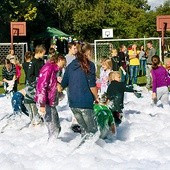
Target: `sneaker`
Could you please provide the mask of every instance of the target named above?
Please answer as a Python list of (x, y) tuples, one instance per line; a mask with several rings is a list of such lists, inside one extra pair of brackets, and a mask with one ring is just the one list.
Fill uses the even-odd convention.
[(81, 127), (77, 124), (73, 125), (72, 124), (71, 129), (76, 133), (81, 133)]
[(152, 86), (147, 84), (146, 87), (148, 89), (152, 88), (150, 87)]
[(116, 126), (119, 126), (117, 125), (121, 124), (123, 116), (122, 113), (116, 112), (115, 111), (113, 115), (114, 117)]
[(38, 125), (42, 123), (42, 122), (41, 118), (37, 115), (35, 116), (34, 116), (31, 122), (32, 125)]

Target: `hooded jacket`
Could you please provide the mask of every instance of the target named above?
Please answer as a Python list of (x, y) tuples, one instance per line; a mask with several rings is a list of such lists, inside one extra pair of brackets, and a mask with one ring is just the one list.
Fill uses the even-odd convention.
[(36, 87), (36, 94), (34, 100), (41, 106), (45, 106), (47, 104), (51, 106), (55, 106), (57, 101), (56, 102), (57, 92), (57, 72), (59, 71), (59, 67), (54, 63), (47, 62), (41, 69), (39, 75)]
[(93, 108), (94, 97), (90, 89), (91, 87), (95, 87), (96, 85), (96, 76), (95, 67), (94, 63), (90, 61), (90, 72), (86, 74), (82, 68), (78, 60), (76, 59), (72, 61), (66, 68), (63, 79), (61, 83), (61, 86), (64, 88), (68, 87), (68, 96), (69, 106), (73, 108), (94, 109)]

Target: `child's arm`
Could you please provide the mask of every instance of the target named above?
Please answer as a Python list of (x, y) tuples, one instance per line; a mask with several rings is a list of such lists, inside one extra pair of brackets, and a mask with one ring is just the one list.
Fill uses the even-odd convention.
[[(68, 74), (69, 72), (68, 68), (67, 66), (64, 74), (64, 75), (62, 79), (61, 84), (62, 89), (66, 88), (68, 86), (69, 78)], [(61, 89), (61, 88), (60, 87), (60, 89)]]
[(98, 104), (99, 101), (98, 92), (96, 87), (90, 87), (90, 89), (95, 99), (95, 103), (96, 101)]
[(124, 70), (122, 66), (120, 66), (120, 68), (122, 71), (124, 75), (126, 75), (126, 71)]
[(27, 73), (28, 81), (30, 83), (34, 82), (36, 80), (35, 71), (35, 67), (33, 62), (30, 62), (29, 65)]
[(115, 124), (112, 124), (110, 128), (111, 128), (112, 133), (115, 134), (116, 132), (116, 128)]
[(0, 86), (4, 85), (3, 84), (2, 80), (1, 82), (0, 80)]

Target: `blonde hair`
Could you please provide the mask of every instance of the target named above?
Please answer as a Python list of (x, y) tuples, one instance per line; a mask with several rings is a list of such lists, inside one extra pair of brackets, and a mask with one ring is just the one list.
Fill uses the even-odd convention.
[(117, 53), (117, 49), (112, 49), (111, 54), (111, 56), (117, 56), (118, 52)]
[(109, 79), (110, 81), (115, 80), (115, 78), (118, 74), (120, 76), (121, 75), (119, 71), (111, 71), (109, 74)]
[(35, 49), (35, 54), (40, 53), (46, 52), (46, 47), (45, 49), (44, 45), (37, 45)]
[(112, 69), (112, 63), (111, 59), (107, 58), (105, 59), (103, 60), (105, 61), (103, 61), (106, 66), (108, 69)]

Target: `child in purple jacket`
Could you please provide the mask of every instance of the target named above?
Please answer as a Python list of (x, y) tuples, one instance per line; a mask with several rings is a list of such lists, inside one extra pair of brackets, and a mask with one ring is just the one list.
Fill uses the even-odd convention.
[(160, 60), (159, 56), (155, 55), (154, 55), (151, 60), (152, 62), (152, 68), (151, 72), (152, 78), (152, 98), (155, 104), (156, 104), (158, 100), (162, 100), (161, 101), (163, 105), (165, 104), (168, 104), (169, 100), (169, 89), (168, 91), (169, 80), (170, 78), (169, 78), (167, 70), (162, 66), (160, 64)]
[(58, 104), (57, 89), (57, 72), (62, 69), (65, 65), (66, 64), (66, 60), (65, 57), (62, 56), (58, 54), (59, 55), (53, 55), (41, 69), (39, 75), (36, 87), (36, 93), (35, 98), (34, 98), (39, 108), (39, 113), (44, 119), (46, 125), (48, 129), (49, 138), (48, 139), (52, 136), (54, 136), (56, 139), (61, 129), (58, 114), (56, 108), (57, 102)]

